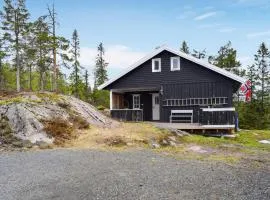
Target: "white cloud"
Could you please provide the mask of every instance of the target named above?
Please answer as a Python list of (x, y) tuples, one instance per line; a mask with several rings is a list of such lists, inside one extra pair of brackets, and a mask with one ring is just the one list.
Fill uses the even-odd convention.
[[(105, 48), (105, 60), (109, 63), (109, 67), (112, 68), (127, 68), (128, 66), (132, 64), (145, 55), (145, 53), (140, 51), (135, 51), (128, 47), (123, 45), (111, 45), (106, 47)], [(86, 66), (90, 67), (95, 65), (95, 60), (97, 53), (97, 49), (95, 48), (86, 47), (82, 47), (81, 50), (80, 62), (82, 66)]]
[[(122, 45), (108, 45), (110, 46), (105, 46), (105, 60), (109, 63), (108, 68), (109, 75), (112, 75), (111, 72), (117, 72), (124, 69), (129, 67), (129, 66), (137, 61), (141, 58), (145, 56), (146, 53), (141, 51), (136, 51), (126, 46)], [(93, 86), (93, 70), (95, 65), (95, 61), (97, 54), (97, 48), (95, 47), (82, 47), (81, 50), (81, 55), (79, 60), (82, 67), (83, 67), (89, 71), (89, 80), (91, 85)]]
[(207, 18), (213, 17), (213, 16), (217, 15), (217, 12), (213, 11), (215, 12), (208, 12), (198, 16), (193, 19), (197, 21), (203, 20)]
[(268, 31), (256, 32), (255, 32), (247, 34), (247, 38), (253, 38), (265, 36), (270, 36), (270, 30), (266, 30)]
[(222, 28), (218, 30), (219, 32), (224, 33), (230, 33), (236, 30), (237, 29), (229, 27), (227, 28)]
[(253, 58), (249, 56), (240, 56), (237, 58), (241, 63), (244, 68), (246, 68), (249, 64), (250, 66), (253, 62)]

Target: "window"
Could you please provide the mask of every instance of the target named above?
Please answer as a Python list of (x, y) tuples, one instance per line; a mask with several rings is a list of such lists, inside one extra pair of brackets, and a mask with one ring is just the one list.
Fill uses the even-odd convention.
[(133, 109), (140, 109), (140, 95), (138, 94), (134, 94), (133, 97)]
[(161, 58), (154, 58), (156, 59), (152, 59), (152, 72), (161, 72)]
[(171, 71), (175, 71), (180, 70), (180, 57), (171, 57)]

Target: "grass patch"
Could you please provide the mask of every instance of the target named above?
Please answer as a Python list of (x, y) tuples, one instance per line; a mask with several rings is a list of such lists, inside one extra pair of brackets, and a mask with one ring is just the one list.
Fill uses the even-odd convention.
[(116, 146), (122, 147), (125, 145), (131, 147), (147, 147), (145, 148), (151, 147), (151, 141), (155, 141), (157, 142), (162, 140), (172, 134), (168, 131), (159, 129), (154, 127), (150, 124), (146, 123), (122, 123), (119, 127), (113, 129), (105, 128), (91, 127), (91, 129), (83, 130), (83, 134), (80, 134), (79, 138), (74, 141), (72, 145), (75, 147), (86, 148), (110, 146)]
[(58, 102), (62, 100), (62, 98), (59, 94), (50, 92), (38, 92), (37, 91), (36, 96), (39, 98), (43, 101), (45, 101)]
[(235, 142), (236, 142), (243, 145), (247, 147), (251, 147), (259, 149), (264, 150), (270, 151), (270, 145), (268, 144), (262, 144), (258, 142), (261, 140), (270, 140), (270, 130), (244, 130), (240, 132), (239, 133), (239, 137), (235, 138)]
[(78, 129), (88, 129), (90, 126), (88, 122), (83, 118), (77, 115), (72, 114), (69, 119), (70, 123), (71, 121), (73, 125), (73, 128)]
[(120, 147), (126, 146), (127, 144), (125, 140), (123, 140), (125, 139), (119, 136), (112, 137), (114, 136), (110, 137), (104, 139), (104, 143), (109, 146)]
[(183, 143), (187, 144), (191, 143), (204, 146), (207, 146), (226, 149), (239, 150), (241, 151), (242, 148), (251, 148), (270, 151), (270, 145), (268, 144), (263, 144), (259, 143), (260, 140), (269, 139), (270, 139), (270, 130), (256, 130), (248, 131), (244, 130), (239, 132), (238, 131), (238, 136), (235, 138), (229, 138), (207, 137), (200, 135), (192, 135), (188, 137), (183, 137), (179, 138), (179, 141)]
[(28, 100), (22, 97), (21, 98), (20, 96), (11, 98), (0, 100), (0, 106), (3, 105), (7, 105), (15, 103), (21, 103), (28, 102)]
[(227, 163), (234, 164), (238, 163), (240, 160), (240, 158), (235, 156), (220, 154), (213, 154), (215, 155), (211, 155), (205, 159), (210, 160), (211, 160), (223, 162)]

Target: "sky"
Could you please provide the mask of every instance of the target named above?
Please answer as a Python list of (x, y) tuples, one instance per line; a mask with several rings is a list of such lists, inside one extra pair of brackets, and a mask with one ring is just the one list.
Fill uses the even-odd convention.
[[(176, 50), (180, 49), (181, 41), (186, 40), (191, 49), (203, 50), (204, 48), (208, 54), (215, 55), (220, 47), (225, 44), (230, 40), (233, 46), (238, 52), (238, 58), (244, 66), (252, 63), (255, 54), (259, 46), (262, 41), (266, 42), (270, 49), (270, 0), (157, 0), (57, 0), (26, 0), (26, 4), (31, 14), (31, 20), (35, 20), (38, 17), (47, 13), (47, 5), (55, 4), (59, 24), (57, 28), (57, 33), (69, 39), (71, 38), (73, 30), (77, 29), (80, 39), (81, 53), (80, 62), (82, 66), (92, 72), (97, 51), (97, 45), (102, 41), (106, 50), (105, 55), (106, 60), (109, 64), (108, 69), (109, 78), (112, 78), (148, 53), (154, 50), (155, 46), (166, 45)], [(90, 79), (94, 79), (91, 73)], [(4, 0), (0, 0), (2, 5)]]

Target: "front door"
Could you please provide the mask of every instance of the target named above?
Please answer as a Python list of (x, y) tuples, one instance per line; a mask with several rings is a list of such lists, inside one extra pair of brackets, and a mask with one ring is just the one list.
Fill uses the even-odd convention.
[(152, 94), (152, 119), (155, 120), (160, 120), (160, 104), (159, 93), (154, 93), (156, 94)]

